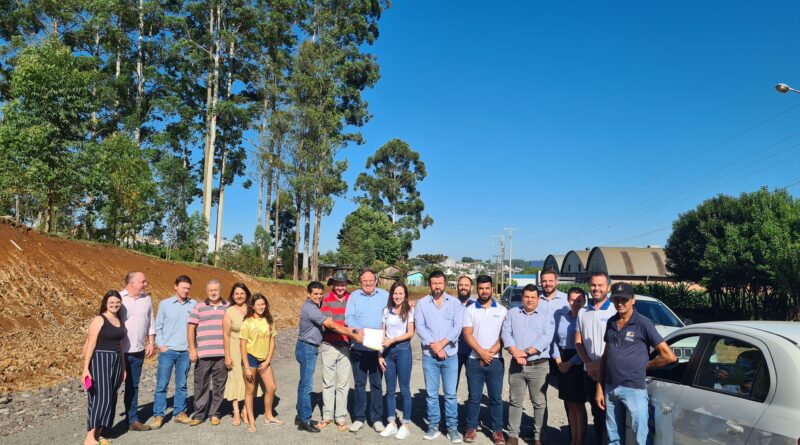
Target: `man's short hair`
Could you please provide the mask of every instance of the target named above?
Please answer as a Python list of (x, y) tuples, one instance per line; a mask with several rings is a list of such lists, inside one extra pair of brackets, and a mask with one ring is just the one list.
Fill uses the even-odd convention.
[(377, 274), (372, 268), (366, 267), (361, 269), (358, 276), (359, 280), (360, 280), (362, 276), (366, 273), (370, 273), (374, 276), (373, 277), (377, 278)]
[(554, 268), (550, 267), (543, 269), (540, 274), (542, 276), (549, 274), (554, 275), (555, 278), (558, 279), (558, 274)]
[(324, 291), (324, 284), (319, 281), (311, 281), (307, 286), (307, 291), (310, 295), (314, 289), (318, 289)]
[(485, 283), (489, 283), (492, 284), (493, 282), (492, 277), (491, 277), (487, 275), (479, 275), (476, 277), (476, 281), (478, 285)]
[(431, 280), (435, 278), (446, 278), (445, 274), (441, 271), (439, 270), (435, 270), (430, 273), (428, 277), (429, 284)]
[(220, 281), (217, 279), (211, 279), (207, 282), (206, 287), (207, 287), (211, 285), (221, 285)]
[(175, 284), (176, 286), (180, 284), (181, 283), (187, 283), (192, 286), (192, 281), (190, 277), (186, 275), (179, 275), (175, 280)]
[(535, 292), (537, 295), (538, 297), (539, 293), (537, 286), (533, 284), (527, 284), (527, 285), (523, 287), (523, 294), (526, 292)]
[(142, 273), (137, 271), (136, 271), (132, 271), (127, 273), (124, 280), (125, 280), (125, 285), (128, 285), (133, 279), (137, 274)]
[(607, 273), (603, 271), (595, 271), (591, 273), (590, 278), (590, 279), (596, 277), (600, 276), (605, 277), (607, 283), (610, 283), (610, 279), (608, 273)]
[(467, 279), (472, 285), (473, 281), (471, 277), (464, 275), (463, 275), (458, 278), (457, 282), (461, 281), (463, 279)]

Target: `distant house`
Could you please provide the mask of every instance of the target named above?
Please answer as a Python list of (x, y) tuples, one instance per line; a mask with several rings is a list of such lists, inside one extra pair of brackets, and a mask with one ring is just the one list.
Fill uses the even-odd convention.
[(419, 271), (414, 271), (407, 274), (406, 281), (407, 286), (423, 286), (425, 282), (425, 278), (423, 273)]
[(393, 266), (391, 266), (384, 269), (378, 273), (378, 286), (382, 288), (386, 289), (390, 288), (393, 283), (402, 277), (401, 270)]

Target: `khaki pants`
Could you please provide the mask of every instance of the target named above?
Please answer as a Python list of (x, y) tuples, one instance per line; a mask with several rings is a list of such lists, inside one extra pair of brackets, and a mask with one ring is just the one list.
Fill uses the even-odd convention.
[(319, 355), (322, 366), (322, 379), (323, 385), (322, 396), (323, 400), (322, 421), (335, 419), (336, 423), (345, 423), (347, 414), (347, 398), (350, 384), (351, 366), (349, 358), (349, 346), (345, 345), (333, 346), (327, 343), (322, 343), (319, 348)]

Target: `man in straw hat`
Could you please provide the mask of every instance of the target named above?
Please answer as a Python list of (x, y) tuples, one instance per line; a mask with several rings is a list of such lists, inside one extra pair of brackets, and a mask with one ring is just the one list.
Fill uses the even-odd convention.
[[(341, 431), (346, 431), (347, 400), (351, 370), (349, 338), (332, 330), (326, 329), (323, 333), (322, 343), (319, 348), (319, 354), (322, 366), (323, 397), (322, 420), (317, 426), (322, 429), (335, 420), (337, 428)], [(351, 284), (344, 269), (337, 269), (327, 283), (333, 289), (322, 301), (321, 312), (329, 317), (338, 325), (345, 326), (345, 310), (349, 295), (346, 287)]]

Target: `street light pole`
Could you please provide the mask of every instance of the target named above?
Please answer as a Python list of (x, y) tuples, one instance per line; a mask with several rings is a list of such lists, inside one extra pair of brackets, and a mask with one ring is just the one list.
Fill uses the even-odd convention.
[(780, 83), (775, 86), (776, 91), (777, 91), (782, 94), (788, 93), (789, 92), (800, 93), (800, 90), (795, 89), (786, 84), (782, 83)]
[(509, 241), (509, 285), (513, 285), (513, 281), (512, 278), (513, 274), (512, 255), (513, 242), (512, 241), (513, 232), (517, 228), (504, 228), (504, 230), (508, 231)]

